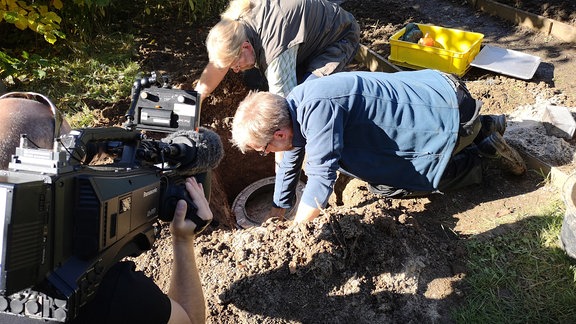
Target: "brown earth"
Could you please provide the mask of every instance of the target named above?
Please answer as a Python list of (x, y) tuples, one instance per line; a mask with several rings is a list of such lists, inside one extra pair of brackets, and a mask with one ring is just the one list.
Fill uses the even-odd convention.
[[(203, 107), (202, 123), (218, 132), (223, 138), (226, 157), (216, 170), (212, 206), (219, 224), (197, 238), (197, 256), (209, 311), (208, 323), (454, 323), (450, 315), (467, 297), (467, 289), (462, 280), (467, 275), (465, 242), (471, 235), (488, 239), (521, 226), (524, 220), (535, 215), (538, 208), (560, 197), (558, 190), (543, 178), (540, 170), (531, 170), (524, 176), (514, 177), (493, 169), (486, 174), (484, 183), (458, 192), (418, 199), (402, 200), (383, 199), (369, 193), (361, 181), (343, 182), (332, 202), (318, 219), (309, 224), (293, 228), (289, 222), (270, 220), (260, 227), (244, 230), (236, 228), (230, 205), (237, 194), (250, 183), (273, 174), (272, 157), (263, 158), (255, 154), (242, 155), (229, 144), (229, 127), (235, 108), (247, 91), (237, 75), (229, 73), (224, 82)], [(341, 5), (356, 16), (362, 27), (362, 43), (388, 58), (390, 36), (409, 22), (420, 22), (484, 33), (484, 43), (539, 56), (542, 61), (533, 78), (527, 81), (473, 68), (463, 78), (473, 95), (483, 100), (485, 113), (514, 115), (519, 108), (549, 103), (576, 108), (576, 63), (575, 46), (489, 16), (457, 1), (443, 0), (388, 0), (351, 0)], [(167, 72), (181, 88), (190, 89), (206, 63), (207, 57), (203, 43), (210, 26), (180, 26), (171, 22), (155, 21), (154, 25), (141, 25), (139, 56), (145, 69)], [(165, 225), (159, 239), (152, 250), (136, 259), (138, 266), (153, 277), (163, 290), (167, 291), (171, 260), (169, 235)], [(554, 1), (552, 17), (562, 18), (561, 9), (574, 11), (572, 0)], [(114, 123), (119, 115), (113, 107), (102, 111), (103, 123)], [(510, 131), (504, 136), (524, 153), (527, 149)], [(573, 161), (545, 161), (571, 171)], [(572, 149), (574, 142), (564, 141), (560, 146)], [(359, 64), (350, 69), (366, 69)], [(541, 3), (535, 0), (521, 3)]]

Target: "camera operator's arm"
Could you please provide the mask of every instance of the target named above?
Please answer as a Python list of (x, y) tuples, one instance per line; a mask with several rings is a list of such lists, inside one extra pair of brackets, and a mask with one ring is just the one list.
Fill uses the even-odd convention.
[(194, 90), (199, 93), (202, 101), (212, 93), (221, 82), (224, 78), (228, 71), (228, 68), (219, 68), (212, 63), (210, 61), (205, 68)]
[[(170, 230), (172, 234), (173, 256), (173, 264), (170, 287), (168, 295), (171, 298), (172, 310), (169, 323), (204, 323), (206, 318), (206, 308), (204, 296), (198, 271), (195, 259), (194, 241), (196, 225), (191, 221), (185, 219), (187, 206), (185, 200), (180, 200), (177, 205), (174, 217), (170, 226)], [(197, 183), (194, 177), (186, 179), (186, 188), (198, 209), (197, 213), (199, 217), (205, 220), (211, 220), (213, 216), (209, 208), (208, 202), (205, 197), (202, 185)]]

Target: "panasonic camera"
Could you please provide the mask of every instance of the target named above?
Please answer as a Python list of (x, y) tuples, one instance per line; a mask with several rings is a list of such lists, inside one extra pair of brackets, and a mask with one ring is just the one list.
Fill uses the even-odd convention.
[[(152, 247), (157, 233), (157, 220), (171, 221), (178, 200), (183, 199), (188, 203), (187, 217), (196, 223), (200, 231), (209, 224), (196, 215), (196, 209), (184, 186), (185, 177), (194, 176), (201, 182), (205, 181), (209, 171), (218, 165), (223, 155), (219, 135), (199, 126), (200, 98), (196, 92), (169, 88), (166, 78), (160, 80), (154, 72), (150, 77), (138, 79), (133, 85), (131, 105), (126, 114), (126, 123), (121, 127), (87, 128), (77, 129), (55, 139), (53, 149), (40, 149), (33, 146), (24, 133), (7, 169), (0, 172), (0, 316), (16, 316), (45, 321), (66, 322), (76, 317), (81, 306), (90, 301), (106, 271), (119, 260), (127, 256), (135, 256)], [(160, 140), (148, 139), (144, 133), (148, 130), (168, 135)]]

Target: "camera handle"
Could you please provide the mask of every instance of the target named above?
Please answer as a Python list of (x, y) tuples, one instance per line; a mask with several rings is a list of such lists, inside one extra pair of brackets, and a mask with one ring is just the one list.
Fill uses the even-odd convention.
[(197, 207), (187, 192), (184, 183), (180, 183), (175, 185), (167, 186), (164, 196), (165, 197), (161, 203), (159, 219), (163, 221), (172, 221), (178, 201), (182, 199), (186, 201), (187, 205), (187, 209), (185, 218), (190, 220), (195, 223), (196, 227), (194, 231), (197, 234), (203, 231), (211, 222), (204, 220), (197, 215)]
[[(143, 88), (148, 88), (155, 84), (159, 84), (158, 76), (156, 72), (151, 72), (150, 77), (144, 77), (136, 80), (133, 84), (131, 91), (131, 104), (125, 116), (127, 120), (124, 126), (126, 129), (133, 130), (137, 126), (134, 122), (136, 107), (140, 93)], [(163, 81), (161, 88), (170, 88), (167, 76), (163, 75), (161, 77)]]

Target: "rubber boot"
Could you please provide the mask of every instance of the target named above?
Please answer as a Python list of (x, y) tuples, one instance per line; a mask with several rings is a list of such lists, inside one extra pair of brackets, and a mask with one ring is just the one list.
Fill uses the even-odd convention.
[(482, 156), (486, 158), (491, 162), (495, 162), (496, 166), (515, 175), (521, 175), (525, 173), (527, 169), (525, 162), (517, 151), (508, 144), (499, 132), (495, 131), (483, 140), (477, 145), (478, 149)]

